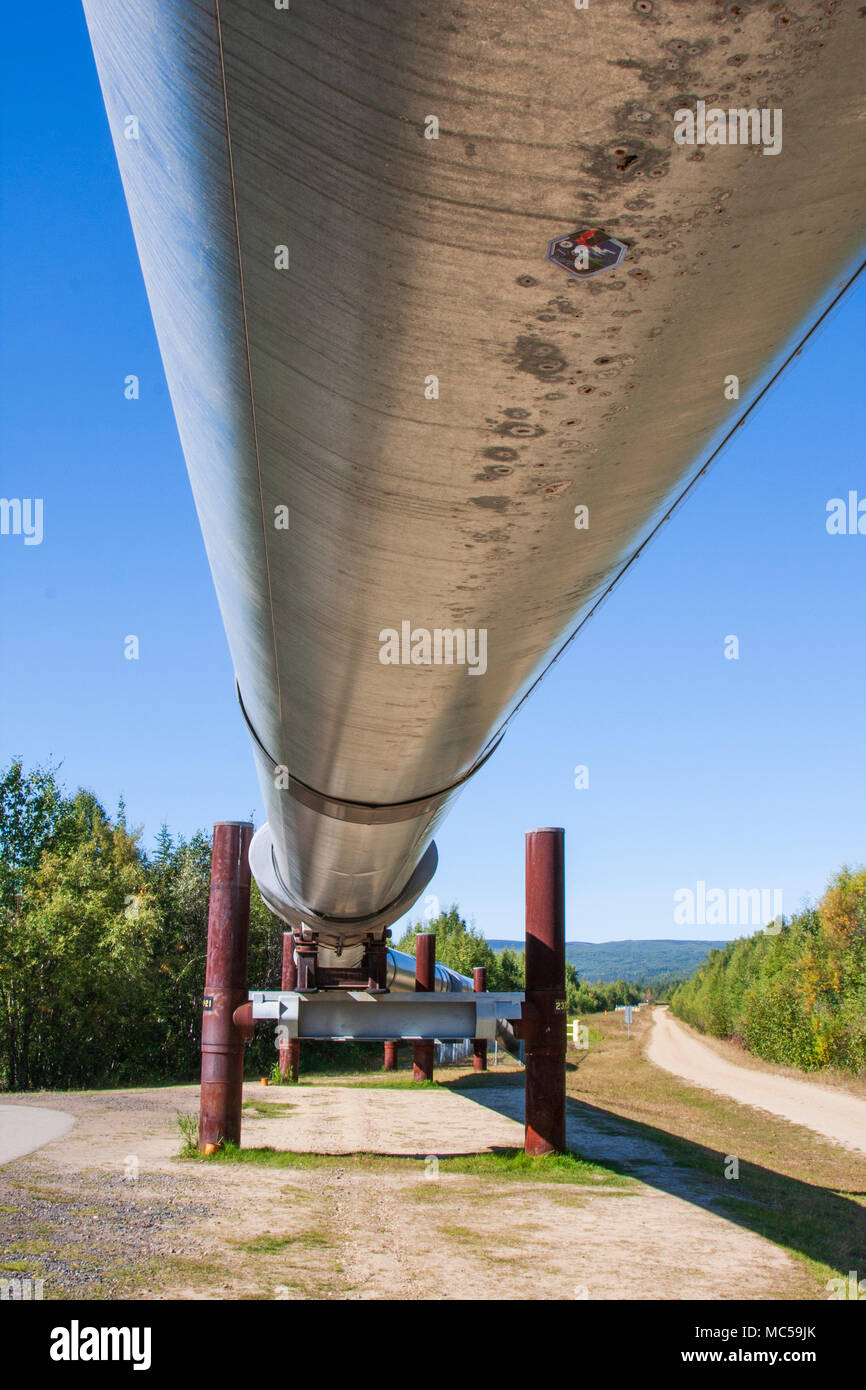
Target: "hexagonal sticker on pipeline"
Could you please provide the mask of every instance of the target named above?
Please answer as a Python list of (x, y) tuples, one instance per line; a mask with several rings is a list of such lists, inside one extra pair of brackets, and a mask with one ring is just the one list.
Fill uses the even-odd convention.
[(547, 259), (568, 273), (580, 279), (588, 278), (619, 266), (625, 258), (628, 248), (626, 244), (616, 239), (600, 228), (592, 228), (561, 235), (548, 243)]

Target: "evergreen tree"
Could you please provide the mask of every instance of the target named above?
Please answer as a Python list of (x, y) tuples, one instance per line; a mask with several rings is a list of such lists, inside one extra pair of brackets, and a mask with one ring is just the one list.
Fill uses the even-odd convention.
[(487, 967), (487, 986), (490, 991), (522, 990), (524, 976), (523, 953), (507, 950), (500, 955), (492, 949), (483, 934), (473, 925), (468, 925), (460, 915), (455, 903), (450, 908), (428, 923), (409, 923), (397, 945), (397, 949), (415, 955), (415, 937), (420, 932), (434, 931), (436, 935), (436, 960), (470, 979), (475, 966)]

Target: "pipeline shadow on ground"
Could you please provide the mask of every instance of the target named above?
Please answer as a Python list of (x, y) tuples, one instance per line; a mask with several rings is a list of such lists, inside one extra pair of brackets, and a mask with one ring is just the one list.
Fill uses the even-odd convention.
[[(820, 1264), (840, 1269), (840, 1231), (845, 1233), (845, 1245), (861, 1262), (866, 1248), (866, 1209), (856, 1201), (866, 1195), (856, 1190), (843, 1193), (812, 1185), (769, 1168), (740, 1159), (737, 1181), (724, 1178), (727, 1154), (638, 1121), (630, 1120), (569, 1096), (567, 1103), (567, 1130), (569, 1150), (587, 1162), (595, 1162), (624, 1175), (636, 1178), (649, 1187), (687, 1201), (757, 1235), (776, 1241)], [(523, 1094), (509, 1079), (494, 1078), (492, 1086), (471, 1086), (472, 1099), (508, 1118), (522, 1120)], [(459, 1080), (449, 1084), (453, 1090), (470, 1090)], [(773, 1191), (754, 1194), (769, 1185)]]

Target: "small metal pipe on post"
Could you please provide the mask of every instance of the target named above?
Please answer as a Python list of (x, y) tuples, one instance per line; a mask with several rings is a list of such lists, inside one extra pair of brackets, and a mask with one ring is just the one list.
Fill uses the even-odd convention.
[[(415, 992), (433, 992), (435, 985), (435, 932), (425, 932), (416, 934), (415, 945)], [(433, 1080), (434, 1045), (432, 1041), (415, 1042), (413, 1049), (413, 1079), (417, 1081)]]
[[(485, 1072), (487, 1068), (487, 1051), (488, 1045), (486, 1040), (475, 1038), (473, 1042), (473, 1070), (479, 1072)], [(473, 968), (473, 988), (475, 992), (487, 992), (487, 967), (479, 966)]]
[(397, 1040), (389, 1040), (384, 1043), (384, 1071), (398, 1071), (398, 1047), (399, 1045)]
[(234, 1011), (247, 1003), (247, 975), (251, 881), (248, 854), (253, 828), (248, 822), (219, 822), (214, 825), (212, 852), (205, 989), (202, 1022), (202, 1060), (199, 1147), (224, 1142), (240, 1143), (245, 1034), (234, 1022)]
[[(296, 1038), (291, 1039), (281, 1036), (279, 1044), (279, 1072), (283, 1082), (297, 1082), (299, 1072), (300, 1040)], [(294, 938), (292, 932), (284, 932), (282, 943), (282, 958), (281, 989), (294, 991), (297, 987), (297, 968), (295, 957)]]
[(524, 1016), (521, 1034), (525, 1042), (525, 1153), (536, 1156), (566, 1150), (566, 1108), (565, 1075), (567, 1039), (567, 1012), (565, 984), (564, 833), (560, 828), (547, 828), (526, 832), (526, 982)]

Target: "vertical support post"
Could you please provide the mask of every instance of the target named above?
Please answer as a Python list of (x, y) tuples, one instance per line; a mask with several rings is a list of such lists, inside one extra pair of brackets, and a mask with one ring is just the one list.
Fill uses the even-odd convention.
[(390, 1040), (384, 1042), (384, 1071), (398, 1071), (398, 1040)]
[[(475, 1038), (473, 1042), (473, 1070), (483, 1072), (487, 1070), (487, 1049), (488, 1045), (486, 1040)], [(473, 968), (473, 988), (475, 992), (487, 992), (487, 967), (479, 966)]]
[(296, 945), (297, 979), (296, 988), (301, 992), (314, 992), (318, 990), (317, 977), (317, 948), (314, 943), (301, 940)]
[(368, 975), (367, 992), (372, 993), (388, 993), (388, 964), (387, 943), (384, 937), (376, 941), (370, 933), (367, 940), (366, 955)]
[[(432, 992), (435, 987), (435, 931), (416, 934), (415, 947), (415, 992)], [(413, 1079), (417, 1081), (433, 1080), (434, 1045), (432, 1041), (414, 1043), (413, 1055)]]
[[(282, 1080), (294, 1082), (298, 1081), (300, 1048), (300, 1039), (288, 1039), (281, 1037), (279, 1045), (279, 1069)], [(297, 968), (294, 951), (294, 938), (292, 932), (285, 932), (282, 941), (282, 960), (281, 989), (286, 990), (295, 990), (297, 986)]]
[(240, 1143), (244, 1060), (244, 1035), (233, 1023), (234, 1010), (247, 1002), (247, 978), (250, 896), (250, 873), (248, 853), (254, 827), (247, 822), (219, 822), (214, 825), (210, 889), (205, 992), (202, 1026), (202, 1066), (199, 1147), (222, 1141)]
[(535, 1156), (566, 1151), (565, 1119), (566, 1113), (565, 1079), (566, 1045), (564, 870), (564, 830), (557, 827), (526, 832), (526, 976), (527, 1028), (525, 1034), (525, 1153)]

